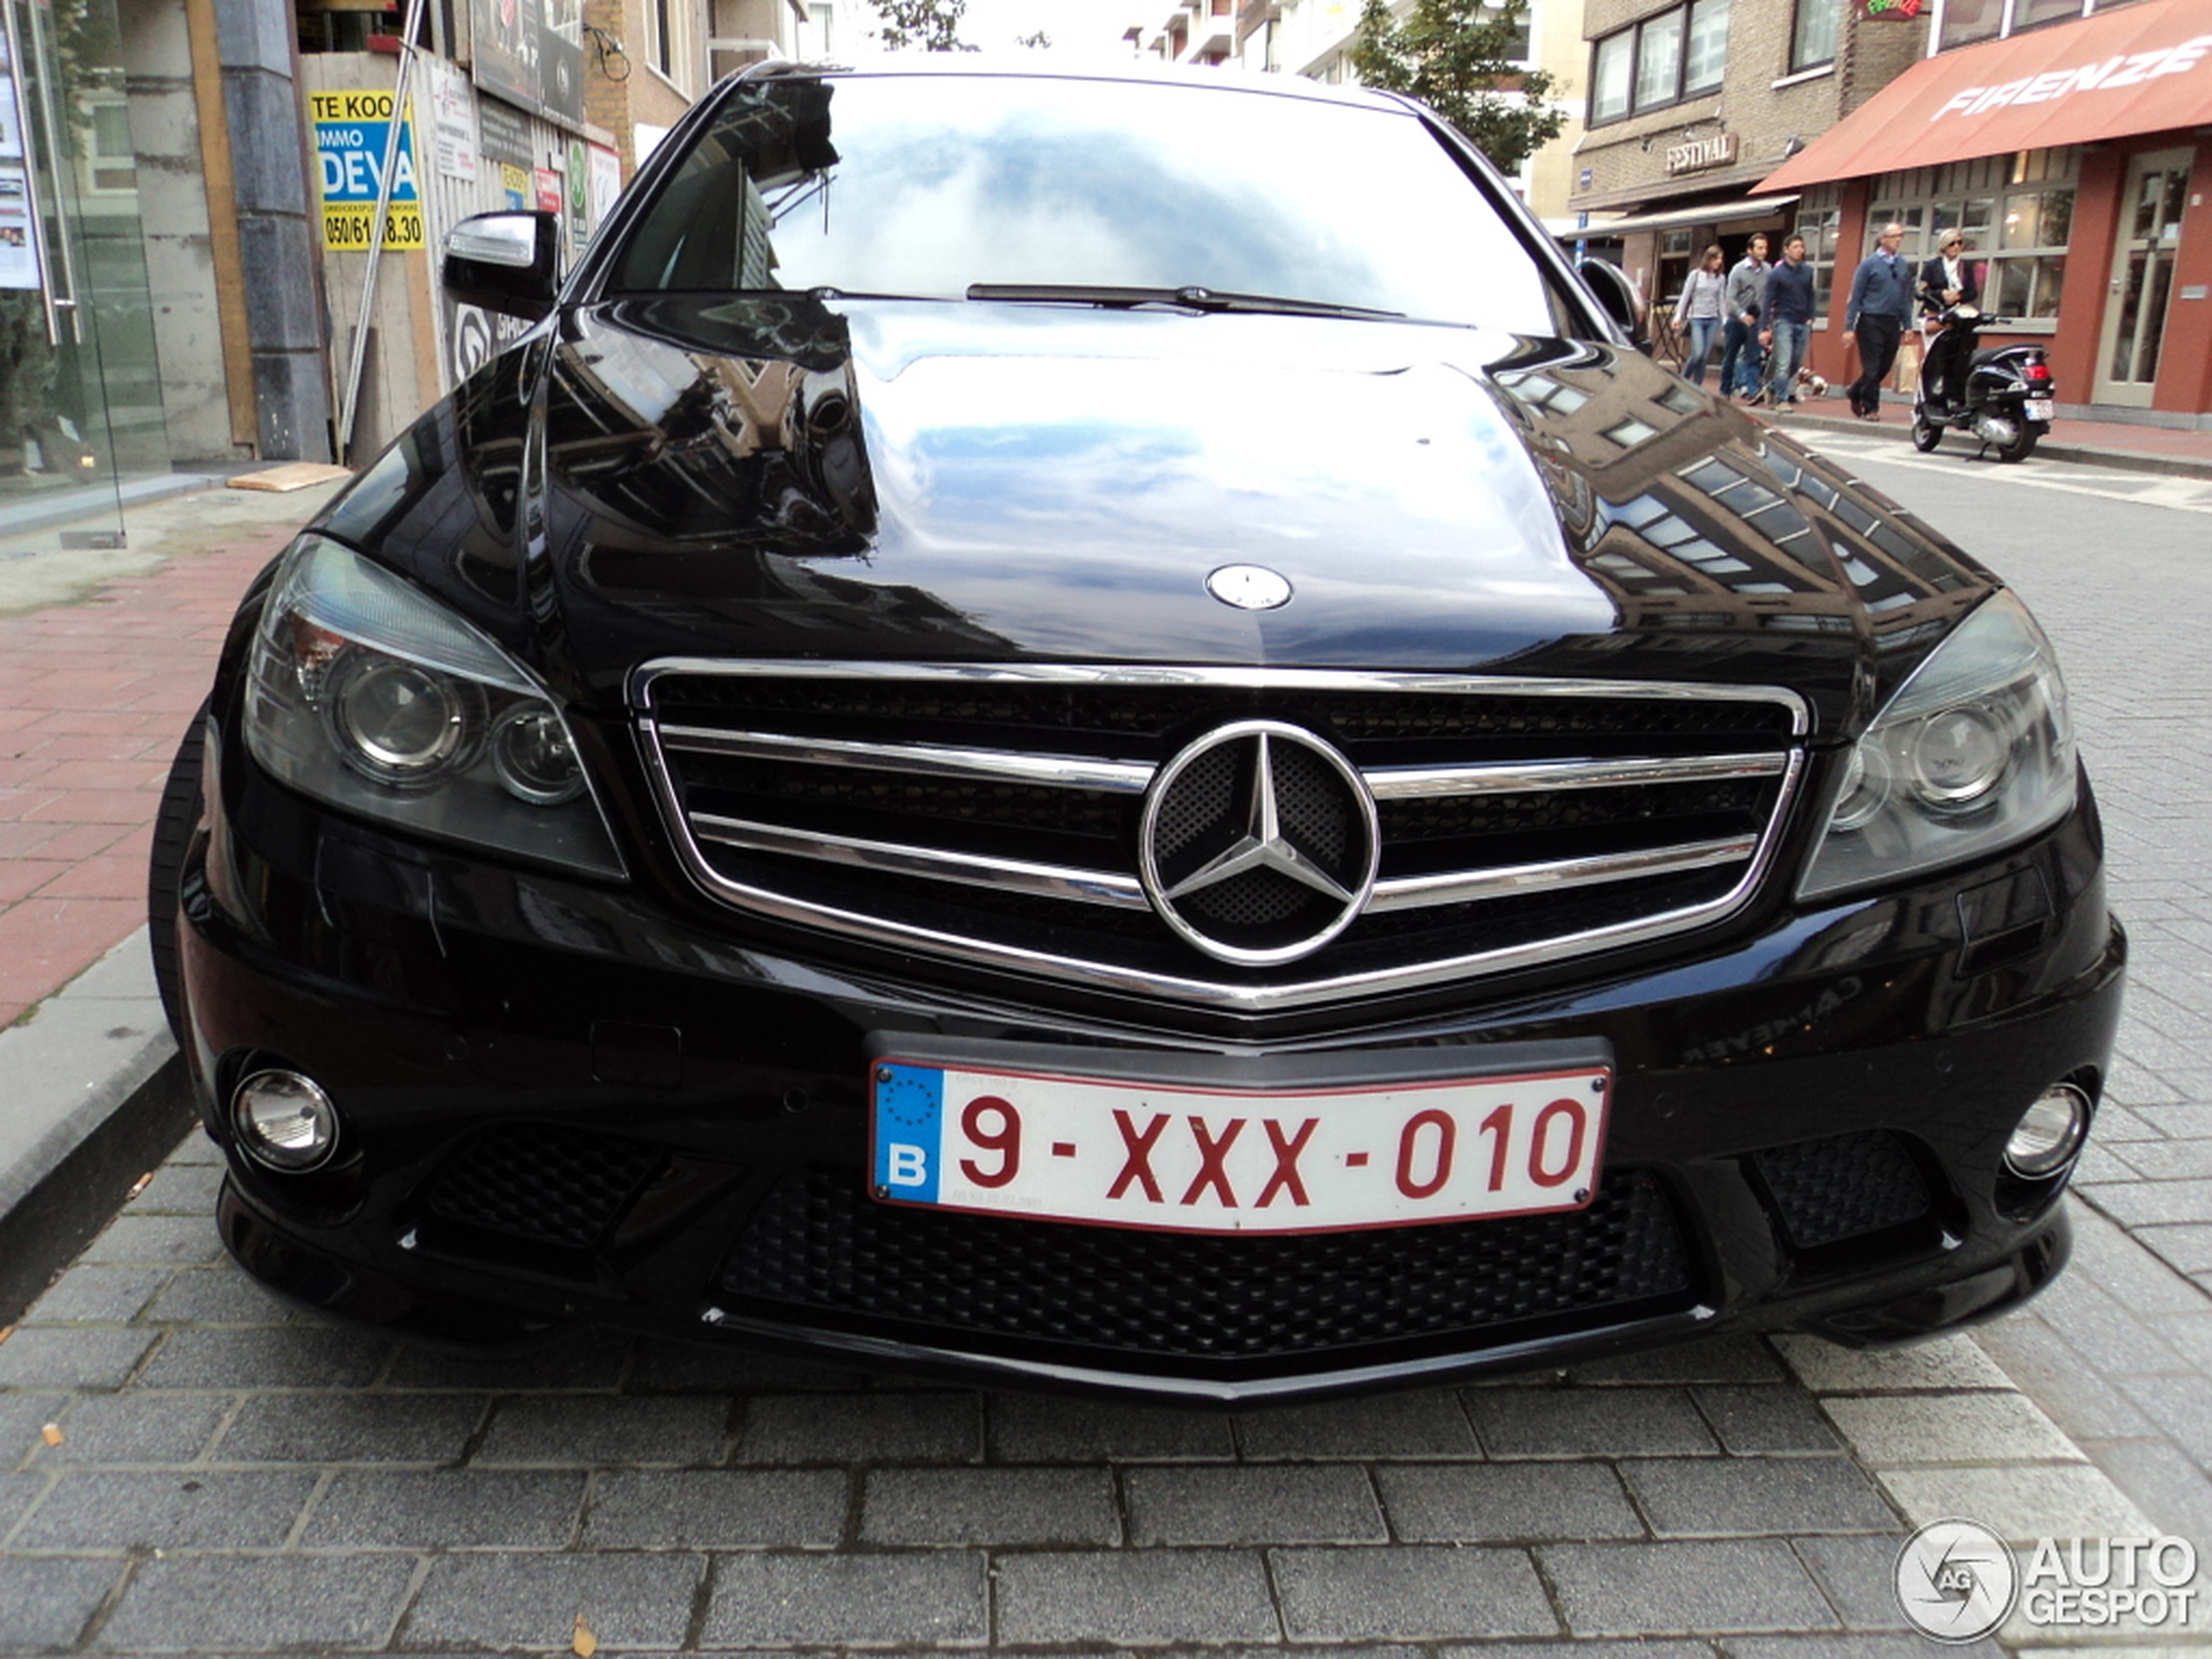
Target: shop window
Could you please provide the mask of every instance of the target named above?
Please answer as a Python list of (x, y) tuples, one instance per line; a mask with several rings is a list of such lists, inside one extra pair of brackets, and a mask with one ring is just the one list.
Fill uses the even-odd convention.
[(1909, 226), (1905, 252), (1917, 260), (1930, 256), (1945, 230), (1958, 229), (1966, 237), (1967, 259), (1976, 270), (1983, 309), (1996, 315), (2033, 322), (2054, 321), (2061, 300), (2080, 151), (2064, 148), (1972, 159), (1886, 175), (1876, 181), (1871, 225), (1895, 219)]
[(2003, 30), (2005, 0), (1947, 0), (1942, 15), (1939, 39), (1939, 50), (1947, 50), (1994, 37)]
[(1830, 311), (1836, 260), (1836, 246), (1841, 215), (1839, 191), (1831, 186), (1823, 192), (1809, 192), (1801, 198), (1794, 229), (1806, 242), (1806, 262), (1813, 276), (1815, 323), (1818, 324)]
[(2006, 197), (1999, 238), (2000, 252), (1984, 280), (1984, 307), (2010, 319), (2055, 320), (2061, 299), (2074, 195), (2071, 188), (2010, 193)]
[(2137, 3), (2142, 0), (1944, 0), (1938, 34), (1939, 50), (1946, 50), (2040, 26), (2069, 21)]
[(1589, 122), (1593, 125), (1652, 109), (1662, 108), (1718, 89), (1725, 78), (1730, 0), (1688, 0), (1597, 41), (1594, 49)]
[(1842, 0), (1796, 0), (1789, 68), (1793, 73), (1831, 64), (1836, 57)]

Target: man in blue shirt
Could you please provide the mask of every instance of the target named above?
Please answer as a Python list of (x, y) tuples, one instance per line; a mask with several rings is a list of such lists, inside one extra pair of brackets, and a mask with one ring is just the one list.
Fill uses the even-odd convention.
[(1893, 221), (1884, 226), (1874, 253), (1862, 261), (1853, 277), (1842, 343), (1848, 351), (1858, 340), (1863, 371), (1849, 389), (1852, 413), (1865, 420), (1878, 420), (1881, 388), (1895, 361), (1902, 334), (1912, 318), (1915, 273), (1898, 253), (1905, 233), (1903, 225)]
[(1795, 378), (1808, 347), (1814, 301), (1813, 274), (1805, 262), (1806, 249), (1804, 237), (1793, 233), (1784, 242), (1783, 257), (1767, 273), (1762, 316), (1761, 345), (1769, 348), (1771, 376), (1764, 399), (1779, 408), (1794, 401)]

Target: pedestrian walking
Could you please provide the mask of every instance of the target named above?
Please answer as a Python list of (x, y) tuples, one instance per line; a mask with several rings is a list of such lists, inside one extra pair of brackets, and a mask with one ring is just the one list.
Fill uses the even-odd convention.
[(1684, 331), (1688, 342), (1683, 373), (1692, 384), (1702, 385), (1711, 351), (1725, 315), (1727, 283), (1724, 251), (1716, 244), (1706, 247), (1697, 267), (1691, 271), (1676, 306), (1674, 318), (1677, 328)]
[(1916, 273), (1898, 253), (1905, 233), (1904, 226), (1892, 220), (1879, 232), (1876, 250), (1859, 264), (1851, 284), (1842, 342), (1847, 351), (1858, 341), (1862, 372), (1848, 390), (1852, 413), (1865, 420), (1878, 420), (1881, 388), (1894, 364), (1901, 338), (1912, 316)]
[(1764, 234), (1752, 236), (1744, 256), (1728, 272), (1723, 357), (1718, 375), (1723, 396), (1753, 396), (1758, 389), (1763, 357), (1758, 347), (1757, 334), (1766, 275), (1771, 267), (1767, 258), (1769, 244)]
[(1813, 274), (1805, 262), (1806, 246), (1803, 236), (1792, 234), (1784, 242), (1783, 257), (1768, 273), (1762, 307), (1760, 344), (1769, 351), (1768, 366), (1770, 376), (1766, 391), (1752, 400), (1783, 406), (1795, 401), (1795, 377), (1807, 351), (1814, 306)]

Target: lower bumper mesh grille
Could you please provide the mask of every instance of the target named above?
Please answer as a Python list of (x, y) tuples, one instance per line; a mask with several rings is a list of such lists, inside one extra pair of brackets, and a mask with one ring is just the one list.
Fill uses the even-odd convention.
[(424, 1194), (425, 1208), (442, 1219), (511, 1237), (582, 1251), (597, 1245), (624, 1212), (660, 1161), (660, 1148), (624, 1137), (582, 1133), (549, 1126), (517, 1124), (496, 1130), (471, 1143), (435, 1177)]
[(1877, 1129), (1762, 1150), (1752, 1158), (1775, 1203), (1791, 1243), (1800, 1249), (1812, 1249), (1880, 1232), (1927, 1215), (1934, 1200), (1924, 1177), (1899, 1136)]
[(925, 1339), (999, 1339), (1190, 1359), (1252, 1360), (1441, 1339), (1540, 1318), (1621, 1312), (1630, 1305), (1684, 1297), (1692, 1287), (1689, 1264), (1672, 1206), (1649, 1176), (1609, 1177), (1587, 1210), (1551, 1215), (1291, 1238), (1193, 1236), (894, 1210), (868, 1202), (852, 1171), (810, 1168), (785, 1177), (765, 1200), (727, 1263), (720, 1289), (740, 1304), (770, 1304), (785, 1318), (799, 1309), (813, 1325), (918, 1325)]

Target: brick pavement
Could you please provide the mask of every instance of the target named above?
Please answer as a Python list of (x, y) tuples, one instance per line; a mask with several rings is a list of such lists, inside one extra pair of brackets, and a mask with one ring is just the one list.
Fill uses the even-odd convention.
[(1958, 1512), (2002, 1517), (2024, 1539), (2052, 1524), (2148, 1533), (2145, 1517), (1964, 1337), (1892, 1355), (1849, 1353), (1809, 1339), (1731, 1339), (1481, 1386), (1229, 1413), (960, 1389), (718, 1350), (589, 1334), (527, 1359), (452, 1357), (327, 1325), (266, 1298), (224, 1258), (205, 1219), (219, 1166), (195, 1134), (0, 1345), (0, 1653), (570, 1651), (581, 1626), (605, 1653), (939, 1647), (1021, 1653), (1079, 1644), (1440, 1654), (1629, 1640), (1658, 1655), (1923, 1656), (1889, 1589), (1898, 1547), (1909, 1524)]

